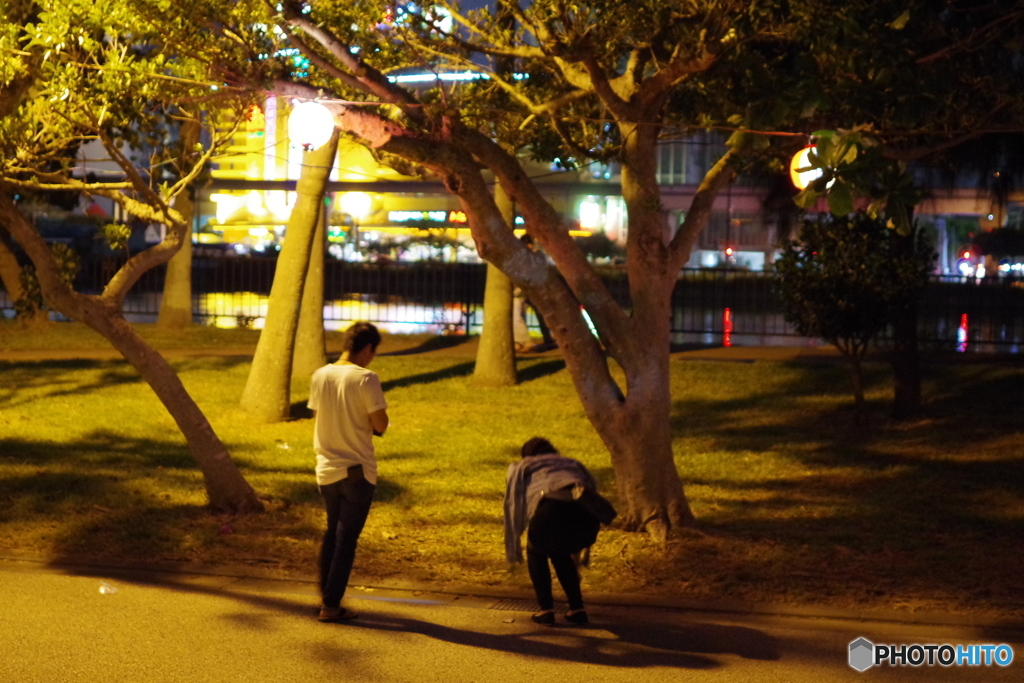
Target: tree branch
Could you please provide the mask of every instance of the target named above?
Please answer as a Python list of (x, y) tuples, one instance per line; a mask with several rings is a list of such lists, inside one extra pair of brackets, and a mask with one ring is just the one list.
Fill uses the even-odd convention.
[(736, 155), (735, 150), (729, 149), (704, 177), (695, 194), (685, 220), (669, 244), (670, 265), (672, 272), (678, 272), (688, 259), (699, 232), (703, 229), (711, 215), (713, 204), (719, 193), (733, 181), (737, 174), (731, 165)]
[(464, 142), (473, 155), (495, 174), (507, 194), (522, 207), (530, 232), (554, 260), (576, 298), (591, 312), (602, 337), (611, 340), (617, 339), (626, 333), (627, 319), (570, 235), (561, 217), (540, 193), (524, 172), (518, 161), (487, 136), (477, 131), (464, 129), (459, 131), (458, 138)]
[[(373, 95), (390, 104), (398, 106), (410, 119), (422, 123), (425, 117), (419, 107), (420, 103), (409, 91), (392, 83), (380, 72), (352, 53), (350, 46), (342, 41), (330, 31), (314, 24), (307, 16), (300, 13), (282, 15), (286, 28), (297, 28), (321, 45), (324, 49), (350, 72), (352, 80), (345, 81), (363, 92)], [(302, 45), (311, 52), (303, 41)]]

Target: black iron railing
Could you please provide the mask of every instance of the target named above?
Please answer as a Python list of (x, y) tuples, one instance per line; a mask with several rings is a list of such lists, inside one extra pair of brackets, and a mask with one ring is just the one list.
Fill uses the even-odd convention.
[[(328, 260), (324, 266), (325, 320), (329, 326), (340, 327), (347, 321), (361, 319), (412, 331), (477, 331), (481, 323), (486, 267), (480, 264), (422, 262), (367, 264)], [(675, 341), (751, 344), (795, 342), (800, 337), (785, 320), (773, 286), (775, 275), (769, 272), (694, 269), (681, 271), (672, 299), (672, 329)], [(1015, 352), (1024, 342), (1024, 282), (999, 278), (934, 277), (919, 300), (919, 335), (923, 344), (951, 348), (962, 345)], [(249, 325), (264, 316), (276, 264), (275, 258), (201, 256), (193, 260), (194, 313), (198, 322)], [(159, 307), (165, 269), (159, 267), (143, 275), (125, 302), (125, 312), (132, 320), (155, 320)], [(75, 284), (77, 291), (97, 293), (121, 264), (117, 258), (86, 258)], [(599, 271), (613, 297), (627, 310), (631, 307), (628, 283), (623, 269), (607, 268)], [(13, 304), (0, 290), (0, 307), (10, 315)]]

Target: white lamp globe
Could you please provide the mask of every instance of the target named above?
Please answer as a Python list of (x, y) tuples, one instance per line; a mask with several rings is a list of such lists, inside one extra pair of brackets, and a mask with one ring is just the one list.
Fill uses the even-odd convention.
[(315, 150), (328, 142), (334, 133), (334, 118), (330, 111), (320, 103), (312, 101), (294, 103), (288, 121), (288, 129), (291, 142), (307, 151)]
[(810, 168), (811, 164), (809, 156), (810, 152), (816, 149), (816, 145), (808, 145), (796, 153), (793, 157), (790, 164), (790, 175), (792, 183), (797, 189), (802, 190), (806, 189), (811, 183), (822, 175), (822, 170), (819, 168)]

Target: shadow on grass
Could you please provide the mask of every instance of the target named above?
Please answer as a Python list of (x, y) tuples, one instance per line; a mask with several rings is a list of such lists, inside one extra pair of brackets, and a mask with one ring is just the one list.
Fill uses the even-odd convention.
[(565, 369), (566, 365), (565, 361), (561, 359), (555, 359), (536, 362), (517, 370), (517, 376), (520, 383), (525, 383), (540, 379), (547, 376), (555, 374)]
[[(843, 368), (793, 367), (786, 380), (735, 399), (676, 400), (673, 413), (674, 434), (709, 442), (707, 449), (723, 452), (710, 477), (686, 473), (685, 459), (681, 470), (686, 484), (709, 486), (713, 510), (700, 516), (701, 527), (709, 536), (695, 544), (712, 552), (721, 547), (748, 549), (749, 556), (730, 550), (717, 555), (704, 569), (719, 576), (718, 592), (759, 586), (762, 595), (777, 589), (804, 591), (817, 599), (837, 593), (877, 601), (921, 601), (961, 608), (1024, 609), (1024, 599), (1011, 588), (1018, 580), (1015, 568), (1024, 564), (1024, 529), (1019, 522), (1024, 499), (1018, 483), (1024, 480), (1024, 453), (1005, 442), (1020, 430), (1017, 415), (1008, 416), (1006, 406), (1015, 405), (1024, 371), (979, 365), (951, 377), (948, 368), (929, 368), (928, 380), (936, 386), (926, 393), (925, 420), (895, 423), (888, 418), (888, 402), (872, 403), (869, 424), (857, 423), (851, 404), (840, 403), (845, 385), (835, 386)], [(777, 445), (784, 458), (797, 461), (800, 473), (757, 463), (761, 451)], [(871, 367), (869, 389), (887, 388), (892, 380), (884, 365)], [(703, 565), (701, 549), (689, 545), (685, 556)], [(804, 400), (831, 396), (824, 403)]]
[(302, 420), (313, 419), (314, 415), (312, 410), (308, 408), (307, 401), (300, 401), (291, 403), (289, 410), (289, 420)]
[(77, 504), (83, 506), (89, 505), (105, 496), (110, 490), (120, 488), (119, 482), (109, 476), (76, 472), (54, 472), (36, 471), (29, 474), (0, 476), (0, 499), (6, 502), (0, 506), (0, 522), (46, 514), (55, 509)]
[[(935, 454), (958, 451), (978, 451), (988, 443), (1016, 432), (1020, 421), (1016, 413), (1005, 408), (1018, 402), (1024, 369), (976, 365), (954, 379), (941, 367), (928, 368), (922, 417), (915, 421), (895, 422), (889, 418), (890, 399), (866, 401), (866, 421), (858, 418), (851, 395), (848, 400), (849, 375), (843, 366), (785, 364), (791, 370), (790, 379), (734, 399), (724, 398), (685, 399), (674, 401), (671, 422), (674, 436), (712, 437), (714, 447), (729, 451), (762, 450), (766, 444), (782, 443), (816, 447), (812, 450), (798, 449), (809, 463), (857, 464), (877, 458), (877, 466), (887, 465), (883, 456), (870, 454), (885, 445), (913, 447)], [(866, 392), (889, 391), (892, 381), (887, 365), (874, 363), (865, 368)], [(749, 421), (748, 416), (760, 414), (764, 419)]]
[(161, 467), (171, 469), (196, 469), (197, 465), (185, 443), (143, 438), (127, 438), (99, 429), (77, 440), (69, 442), (32, 441), (21, 439), (0, 439), (0, 452), (13, 458), (17, 461), (32, 465), (41, 465), (59, 462), (87, 465), (107, 465), (116, 467), (129, 465)]
[(464, 377), (472, 374), (475, 366), (473, 361), (456, 364), (439, 370), (411, 375), (382, 382), (382, 389), (386, 392), (394, 389), (423, 384), (428, 384), (456, 377)]
[[(43, 400), (87, 394), (114, 386), (144, 383), (137, 372), (124, 361), (96, 360), (67, 360), (60, 361), (22, 362), (1, 364), (6, 382), (10, 382), (10, 388), (5, 388), (0, 396), (0, 406), (10, 408)], [(66, 372), (103, 371), (100, 375), (85, 382), (71, 383), (66, 378)], [(44, 389), (39, 396), (27, 395), (21, 400), (12, 399), (21, 391), (30, 388)]]
[(413, 355), (433, 351), (454, 348), (462, 345), (470, 341), (473, 337), (469, 335), (443, 335), (428, 338), (415, 347), (393, 351), (381, 353), (380, 356), (398, 356)]

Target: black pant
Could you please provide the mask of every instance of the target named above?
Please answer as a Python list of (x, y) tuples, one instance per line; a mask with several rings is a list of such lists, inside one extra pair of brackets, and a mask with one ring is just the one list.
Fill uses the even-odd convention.
[(528, 299), (524, 299), (523, 304), (525, 317), (525, 307), (528, 306), (533, 310), (538, 322), (538, 326), (542, 335), (543, 341), (546, 344), (550, 344), (554, 342), (553, 337), (540, 310)]
[(350, 468), (348, 477), (335, 483), (319, 487), (327, 512), (327, 526), (322, 545), (320, 560), (320, 584), (324, 607), (337, 609), (345, 592), (353, 564), (358, 540), (368, 515), (375, 489), (363, 476), (361, 466), (355, 474), (355, 468)]
[(548, 561), (554, 567), (556, 575), (572, 610), (583, 609), (583, 604), (579, 573), (572, 555), (593, 544), (600, 524), (575, 502), (544, 498), (540, 502), (527, 530), (527, 565), (540, 608), (544, 610), (554, 609), (551, 576)]

